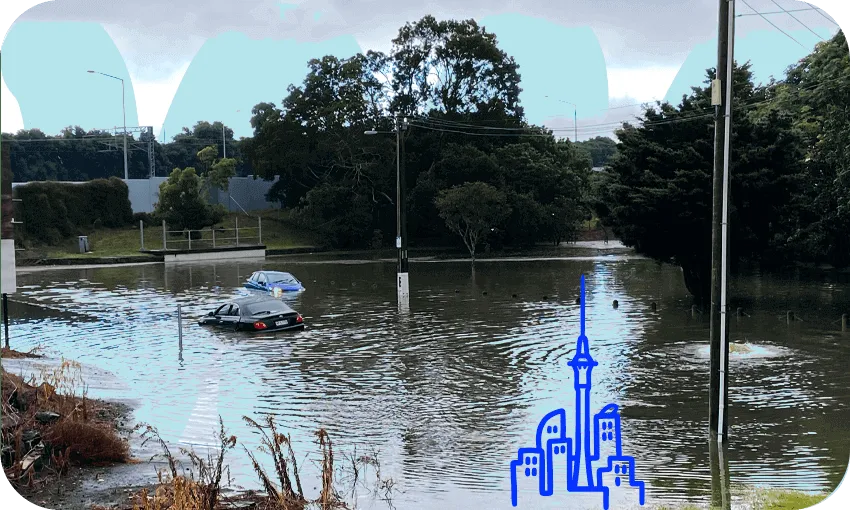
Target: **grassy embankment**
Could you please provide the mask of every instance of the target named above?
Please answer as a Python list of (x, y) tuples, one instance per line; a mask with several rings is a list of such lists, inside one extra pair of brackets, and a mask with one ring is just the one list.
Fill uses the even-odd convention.
[[(285, 219), (285, 213), (279, 210), (253, 211), (249, 217), (242, 213), (230, 213), (216, 228), (217, 246), (224, 244), (234, 244), (234, 240), (222, 240), (227, 237), (235, 237), (234, 229), (238, 220), (240, 244), (257, 244), (258, 216), (262, 218), (262, 242), (269, 249), (302, 248), (314, 246), (316, 241), (310, 233), (293, 225)], [(78, 253), (78, 238), (67, 239), (54, 246), (40, 246), (19, 254), (18, 259), (27, 260), (49, 258), (53, 259), (84, 258), (93, 259), (105, 257), (140, 257), (140, 233), (138, 224), (119, 229), (99, 229), (87, 234), (92, 252), (84, 254)], [(152, 225), (144, 228), (145, 248), (151, 250), (162, 249), (162, 226)], [(168, 248), (186, 249), (189, 245), (184, 237), (174, 237), (168, 236), (167, 241)], [(192, 240), (193, 247), (212, 247), (212, 233), (207, 229), (200, 240)]]

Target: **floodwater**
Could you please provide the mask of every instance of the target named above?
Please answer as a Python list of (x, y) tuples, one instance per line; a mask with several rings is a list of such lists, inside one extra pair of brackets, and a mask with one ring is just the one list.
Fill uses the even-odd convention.
[[(520, 447), (534, 447), (536, 426), (547, 412), (564, 407), (572, 431), (576, 400), (571, 366), (579, 330), (579, 306), (575, 304), (582, 272), (587, 278), (587, 333), (592, 357), (600, 364), (593, 369), (590, 407), (594, 413), (610, 402), (621, 411), (623, 455), (635, 456), (635, 477), (647, 483), (646, 504), (708, 503), (713, 493), (708, 438), (708, 316), (691, 316), (691, 303), (678, 269), (631, 256), (477, 262), (474, 272), (467, 261), (410, 262), (410, 310), (397, 310), (394, 263), (383, 261), (334, 260), (306, 255), (253, 261), (50, 270), (18, 274), (19, 293), (11, 297), (11, 346), (24, 351), (36, 345), (119, 376), (139, 403), (136, 419), (156, 426), (166, 441), (200, 449), (215, 442), (219, 414), (229, 432), (253, 452), (260, 439), (241, 419), (275, 412), (282, 431), (291, 434), (308, 495), (316, 495), (318, 450), (313, 432), (323, 426), (331, 436), (338, 466), (345, 452), (378, 453), (382, 477), (395, 480), (394, 504), (399, 508), (510, 508), (510, 464)], [(849, 285), (832, 277), (748, 277), (731, 282), (732, 310), (741, 305), (748, 316), (731, 320), (731, 340), (749, 348), (730, 357), (730, 439), (724, 455), (731, 484), (832, 492), (843, 476), (850, 452), (850, 333), (842, 335), (837, 320), (850, 309)], [(307, 291), (286, 299), (306, 318), (306, 331), (251, 336), (203, 329), (194, 321), (221, 300), (251, 292), (241, 286), (252, 271), (261, 268), (290, 271), (304, 282)], [(542, 497), (521, 492), (519, 508), (601, 507), (599, 495)], [(242, 448), (227, 453), (232, 474), (241, 487), (260, 488)], [(359, 507), (386, 508), (361, 493)], [(181, 351), (176, 310), (179, 302), (183, 311)], [(784, 311), (793, 309), (802, 320), (787, 324)]]

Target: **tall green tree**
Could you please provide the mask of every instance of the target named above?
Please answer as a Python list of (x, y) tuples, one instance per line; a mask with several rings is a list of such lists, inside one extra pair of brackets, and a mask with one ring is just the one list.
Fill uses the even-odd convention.
[[(618, 153), (610, 163), (602, 199), (607, 207), (597, 211), (625, 244), (656, 260), (675, 263), (682, 267), (686, 286), (697, 299), (705, 302), (710, 295), (713, 146), (713, 120), (709, 87), (694, 87), (677, 107), (666, 103), (646, 109), (640, 126), (625, 125), (618, 132)], [(731, 137), (731, 176), (730, 249), (733, 272), (741, 259), (770, 263), (782, 249), (781, 238), (783, 209), (791, 199), (794, 184), (799, 176), (801, 155), (791, 129), (791, 117), (777, 113), (766, 117), (753, 116), (750, 106), (766, 100), (766, 90), (753, 84), (749, 63), (733, 68), (733, 123)], [(714, 77), (714, 70), (708, 70), (706, 84)]]
[(184, 169), (175, 168), (166, 181), (161, 184), (159, 190), (159, 199), (155, 207), (156, 214), (167, 222), (169, 228), (197, 230), (218, 223), (224, 217), (224, 209), (219, 205), (213, 206), (208, 203), (203, 193), (202, 180), (192, 166)]
[(436, 200), (436, 205), (440, 216), (451, 231), (460, 236), (464, 244), (467, 248), (474, 264), (477, 246), (484, 240), (491, 231), (495, 230), (510, 213), (510, 209), (505, 194), (489, 184), (478, 182), (469, 182), (440, 192)]
[(760, 106), (756, 113), (765, 123), (780, 115), (792, 119), (794, 133), (800, 139), (804, 173), (796, 182), (796, 192), (786, 212), (786, 223), (790, 230), (784, 233), (787, 239), (787, 247), (796, 259), (842, 267), (850, 266), (850, 145), (850, 54), (845, 34), (840, 30), (832, 39), (817, 45), (814, 51), (789, 69), (785, 80), (772, 84), (769, 91), (772, 101)]
[(602, 167), (606, 165), (614, 155), (617, 149), (617, 143), (612, 139), (608, 137), (597, 136), (588, 140), (576, 142), (576, 146), (591, 159), (592, 167)]
[(520, 119), (524, 116), (520, 102), (520, 82), (519, 67), (515, 60), (500, 48), (495, 34), (488, 32), (473, 19), (439, 21), (429, 15), (414, 23), (408, 23), (403, 26), (394, 40), (391, 55), (393, 79), (392, 86), (394, 93), (391, 111), (406, 115), (424, 114), (435, 111), (451, 114), (481, 114)]

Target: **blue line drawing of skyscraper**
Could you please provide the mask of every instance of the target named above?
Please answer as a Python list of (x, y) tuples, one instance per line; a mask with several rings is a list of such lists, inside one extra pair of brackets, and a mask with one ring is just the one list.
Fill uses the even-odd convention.
[[(511, 460), (511, 497), (513, 506), (518, 506), (520, 493), (526, 494), (535, 492), (541, 496), (550, 496), (560, 493), (571, 492), (600, 493), (604, 510), (609, 510), (612, 492), (636, 492), (640, 506), (645, 503), (645, 483), (635, 479), (635, 458), (622, 455), (621, 422), (618, 405), (609, 403), (593, 416), (593, 430), (591, 434), (590, 390), (592, 385), (591, 370), (599, 364), (590, 355), (589, 342), (585, 332), (585, 277), (581, 275), (581, 329), (575, 355), (568, 363), (573, 368), (575, 400), (574, 438), (567, 437), (566, 432), (568, 428), (565, 409), (557, 409), (545, 415), (536, 429), (536, 446), (532, 448), (519, 448), (517, 459)], [(594, 475), (594, 463), (604, 464), (596, 470)], [(603, 450), (613, 451), (603, 459)]]
[(590, 391), (592, 383), (591, 375), (593, 368), (599, 364), (591, 356), (589, 352), (589, 343), (585, 333), (585, 280), (583, 274), (581, 278), (580, 333), (578, 339), (576, 353), (568, 365), (573, 367), (574, 377), (574, 386), (576, 394), (575, 404), (576, 416), (575, 420), (574, 455), (573, 459), (574, 465), (569, 485), (569, 491), (583, 491), (592, 490), (594, 483), (594, 478), (592, 472), (590, 441)]

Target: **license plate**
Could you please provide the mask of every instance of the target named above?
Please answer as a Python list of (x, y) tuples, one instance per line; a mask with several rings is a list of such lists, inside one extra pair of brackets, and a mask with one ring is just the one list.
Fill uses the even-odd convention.
[(289, 321), (287, 320), (283, 320), (279, 321), (276, 321), (275, 324), (276, 327), (284, 326), (289, 324)]

